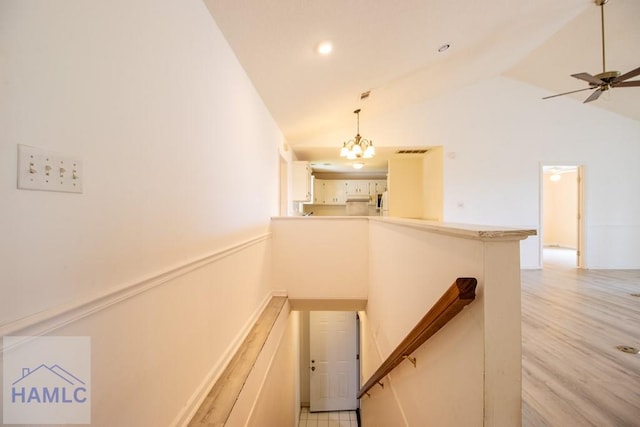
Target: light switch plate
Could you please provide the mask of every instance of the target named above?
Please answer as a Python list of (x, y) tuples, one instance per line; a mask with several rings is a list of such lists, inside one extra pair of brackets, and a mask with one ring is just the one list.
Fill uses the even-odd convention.
[(18, 189), (65, 192), (82, 193), (82, 184), (83, 176), (82, 163), (81, 159), (75, 157), (62, 155), (34, 147), (23, 145), (18, 145)]

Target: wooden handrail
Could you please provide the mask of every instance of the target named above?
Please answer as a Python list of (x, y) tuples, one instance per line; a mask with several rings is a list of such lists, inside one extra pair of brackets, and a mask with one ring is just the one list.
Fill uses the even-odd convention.
[(358, 400), (403, 361), (407, 358), (426, 341), (461, 311), (467, 305), (475, 299), (475, 291), (478, 281), (474, 278), (458, 278), (410, 332), (365, 384), (361, 388), (358, 394)]

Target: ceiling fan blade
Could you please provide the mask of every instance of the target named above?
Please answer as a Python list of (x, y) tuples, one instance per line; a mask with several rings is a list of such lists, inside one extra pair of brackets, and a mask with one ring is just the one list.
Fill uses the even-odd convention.
[(599, 88), (591, 94), (584, 102), (584, 103), (588, 103), (596, 100), (600, 97), (603, 91)]
[(594, 85), (600, 85), (605, 84), (605, 82), (598, 78), (587, 73), (578, 73), (576, 74), (572, 74), (571, 76), (578, 79), (586, 81)]
[(637, 68), (626, 73), (616, 78), (612, 81), (612, 83), (616, 83), (624, 81), (634, 77), (638, 75), (640, 75), (640, 67)]
[(620, 82), (611, 86), (615, 87), (640, 87), (640, 81), (629, 81), (625, 82)]
[(552, 95), (550, 96), (544, 97), (541, 99), (547, 99), (562, 96), (573, 93), (580, 92), (588, 90), (592, 90), (595, 88), (590, 87), (588, 88), (586, 88), (572, 91), (566, 92), (559, 94)]

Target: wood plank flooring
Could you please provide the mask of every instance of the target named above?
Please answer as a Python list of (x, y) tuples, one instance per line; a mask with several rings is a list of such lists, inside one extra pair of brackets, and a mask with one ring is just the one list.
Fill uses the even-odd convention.
[(550, 260), (543, 270), (526, 270), (522, 272), (523, 394), (523, 427), (572, 427), (576, 426), (619, 427), (640, 427), (640, 355), (622, 353), (615, 346), (624, 345), (640, 348), (640, 297), (630, 296), (640, 292), (640, 270), (581, 270)]

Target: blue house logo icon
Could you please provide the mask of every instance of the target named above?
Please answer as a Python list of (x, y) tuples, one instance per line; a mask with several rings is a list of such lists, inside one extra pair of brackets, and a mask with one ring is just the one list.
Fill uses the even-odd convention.
[(91, 338), (84, 336), (3, 336), (2, 341), (2, 410), (1, 423), (14, 425), (19, 424), (39, 425), (52, 424), (62, 425), (77, 424), (91, 424), (92, 395), (91, 382)]
[(12, 383), (11, 392), (11, 403), (18, 404), (49, 404), (72, 403), (81, 404), (87, 402), (87, 388), (86, 383), (74, 375), (57, 364), (50, 366), (42, 364), (33, 369), (27, 368), (22, 368), (22, 377)]

